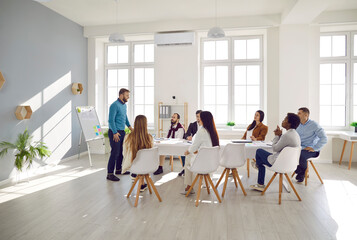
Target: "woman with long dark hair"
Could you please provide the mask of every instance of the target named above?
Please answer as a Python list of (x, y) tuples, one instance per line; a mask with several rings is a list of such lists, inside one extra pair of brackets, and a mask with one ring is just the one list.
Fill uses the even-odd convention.
[(265, 139), (265, 137), (268, 131), (268, 127), (261, 122), (264, 120), (264, 112), (260, 110), (259, 110), (257, 111), (256, 111), (253, 122), (249, 125), (242, 139), (252, 140), (255, 141), (264, 141)]
[[(123, 158), (122, 171), (123, 173), (129, 170), (133, 161), (136, 157), (138, 151), (142, 149), (147, 149), (153, 147), (153, 140), (152, 136), (148, 133), (147, 126), (147, 120), (146, 116), (142, 115), (138, 115), (135, 119), (133, 131), (129, 134), (125, 136), (123, 146)], [(143, 191), (147, 188), (147, 184), (143, 184), (140, 191)], [(135, 178), (137, 174), (131, 174), (131, 178)]]
[[(197, 132), (194, 140), (192, 145), (185, 153), (186, 157), (185, 172), (184, 184), (187, 186), (182, 194), (186, 194), (192, 183), (193, 177), (193, 173), (189, 171), (187, 167), (192, 165), (192, 164), (195, 159), (195, 157), (198, 152), (200, 147), (210, 147), (219, 146), (219, 139), (212, 113), (208, 111), (201, 111), (200, 116), (202, 126)], [(192, 189), (191, 193), (194, 193)]]

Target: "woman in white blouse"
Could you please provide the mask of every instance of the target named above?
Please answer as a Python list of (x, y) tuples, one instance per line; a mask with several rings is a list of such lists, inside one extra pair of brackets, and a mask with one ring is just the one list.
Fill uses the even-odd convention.
[[(198, 152), (200, 147), (210, 147), (219, 146), (219, 139), (218, 135), (212, 114), (208, 111), (201, 111), (200, 116), (202, 126), (197, 132), (194, 139), (192, 146), (190, 146), (189, 150), (185, 152), (186, 159), (184, 184), (186, 185), (185, 191), (181, 194), (186, 194), (188, 190), (191, 186), (193, 178), (193, 173), (189, 171), (187, 167), (191, 166), (195, 159), (196, 155)], [(194, 193), (192, 189), (191, 194)]]

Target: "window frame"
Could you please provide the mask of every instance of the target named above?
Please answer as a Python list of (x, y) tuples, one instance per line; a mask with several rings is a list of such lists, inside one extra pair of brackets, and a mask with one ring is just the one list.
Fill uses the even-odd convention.
[[(346, 64), (345, 81), (345, 126), (321, 126), (327, 130), (349, 130), (349, 125), (353, 120), (353, 113), (354, 115), (353, 108), (353, 63), (355, 58), (357, 61), (357, 57), (353, 57), (353, 51), (354, 49), (352, 36), (357, 33), (353, 31), (334, 31), (330, 32), (326, 32), (320, 33), (320, 37), (323, 36), (337, 36), (346, 35), (346, 56), (336, 57), (319, 57), (320, 61), (319, 62), (319, 67), (323, 64), (332, 64), (341, 63)], [(320, 81), (320, 67), (319, 69), (319, 96), (320, 94), (320, 89), (321, 85)], [(319, 109), (321, 106), (319, 97), (319, 99)], [(318, 117), (321, 118), (321, 115)]]
[[(108, 103), (108, 69), (128, 69), (128, 88), (130, 91), (130, 98), (127, 104), (127, 115), (131, 124), (134, 125), (134, 115), (135, 101), (134, 97), (135, 92), (134, 77), (134, 72), (135, 68), (154, 68), (154, 97), (156, 92), (155, 83), (155, 58), (156, 58), (154, 41), (130, 41), (132, 42), (118, 43), (105, 43), (104, 46), (105, 50), (104, 51), (104, 87), (105, 91), (104, 98), (104, 104), (105, 108), (104, 115), (104, 122), (107, 123), (109, 114), (108, 110), (111, 103)], [(129, 45), (128, 54), (128, 63), (124, 63), (110, 64), (108, 62), (108, 46), (118, 46), (121, 45)], [(135, 63), (134, 58), (135, 54), (134, 49), (137, 44), (154, 44), (154, 62), (145, 62)], [(155, 127), (155, 114), (154, 117), (154, 122), (148, 124), (149, 129)], [(154, 111), (155, 109), (155, 98), (154, 100)]]
[[(243, 66), (254, 65), (260, 65), (260, 79), (259, 83), (260, 87), (260, 94), (259, 109), (264, 111), (264, 100), (265, 96), (264, 89), (264, 42), (264, 35), (253, 35), (236, 36), (232, 36), (221, 38), (216, 40), (211, 38), (205, 37), (200, 37), (200, 85), (199, 83), (200, 89), (200, 103), (199, 105), (202, 110), (204, 106), (204, 68), (208, 66), (228, 66), (228, 112), (227, 121), (235, 121), (235, 111), (234, 86), (235, 88), (234, 79), (234, 67), (239, 65)], [(259, 59), (234, 59), (234, 40), (248, 40), (250, 39), (259, 39), (260, 48), (259, 51)], [(223, 40), (228, 40), (228, 60), (204, 60), (204, 42), (211, 41), (220, 41)], [(234, 128), (242, 129), (246, 128), (247, 124), (236, 124)], [(224, 124), (219, 124), (215, 123), (218, 128), (227, 129), (231, 128)], [(245, 106), (249, 106), (247, 103)], [(216, 106), (220, 104), (215, 104)]]

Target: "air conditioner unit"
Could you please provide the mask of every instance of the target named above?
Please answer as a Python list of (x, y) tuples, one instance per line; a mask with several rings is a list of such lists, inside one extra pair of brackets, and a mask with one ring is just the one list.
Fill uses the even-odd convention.
[(157, 46), (166, 46), (185, 45), (192, 45), (194, 44), (195, 36), (195, 32), (181, 31), (179, 32), (164, 32), (156, 33), (154, 37), (154, 41)]

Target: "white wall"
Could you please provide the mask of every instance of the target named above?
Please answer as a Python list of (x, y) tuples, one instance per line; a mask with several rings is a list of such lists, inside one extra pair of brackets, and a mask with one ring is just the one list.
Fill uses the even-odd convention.
[[(234, 21), (227, 19), (224, 25), (235, 29), (226, 30), (227, 34), (251, 35), (263, 33), (265, 40), (264, 44), (266, 57), (264, 65), (265, 105), (267, 116), (266, 122), (269, 127), (268, 140), (273, 138), (273, 131), (278, 123), (280, 125), (287, 112), (297, 112), (298, 108), (305, 106), (310, 108), (312, 120), (319, 121), (319, 44), (320, 26), (304, 24), (296, 25), (284, 25), (274, 26), (272, 18), (266, 20), (267, 27), (261, 27), (265, 24), (263, 18), (258, 18), (258, 21), (251, 21), (250, 27), (254, 27), (258, 29), (239, 29), (240, 25), (234, 25)], [(194, 112), (200, 107), (199, 96), (200, 67), (198, 38), (205, 35), (204, 30), (196, 30), (197, 36), (196, 43), (191, 46), (156, 47), (155, 54), (155, 105), (160, 101), (171, 102), (174, 94), (177, 98), (179, 103), (189, 102), (189, 121), (194, 121)], [(180, 29), (183, 25), (187, 29), (206, 29), (201, 21), (193, 21), (191, 25), (187, 22), (179, 22), (137, 24), (131, 24), (130, 33), (134, 36), (135, 31), (139, 35), (143, 32), (154, 32), (160, 30)], [(336, 156), (341, 150), (339, 141), (333, 140), (329, 135), (329, 142), (322, 151), (320, 160), (326, 162), (337, 161)], [(99, 34), (104, 35), (111, 31), (112, 26), (104, 26), (103, 28), (97, 27), (85, 27), (85, 33), (89, 36)], [(223, 130), (219, 131), (220, 138), (238, 138), (243, 135), (244, 129), (235, 131)], [(155, 107), (155, 117), (158, 111)], [(248, 26), (248, 20), (244, 19)], [(128, 25), (123, 29), (129, 29)], [(327, 21), (325, 16), (324, 21)]]

